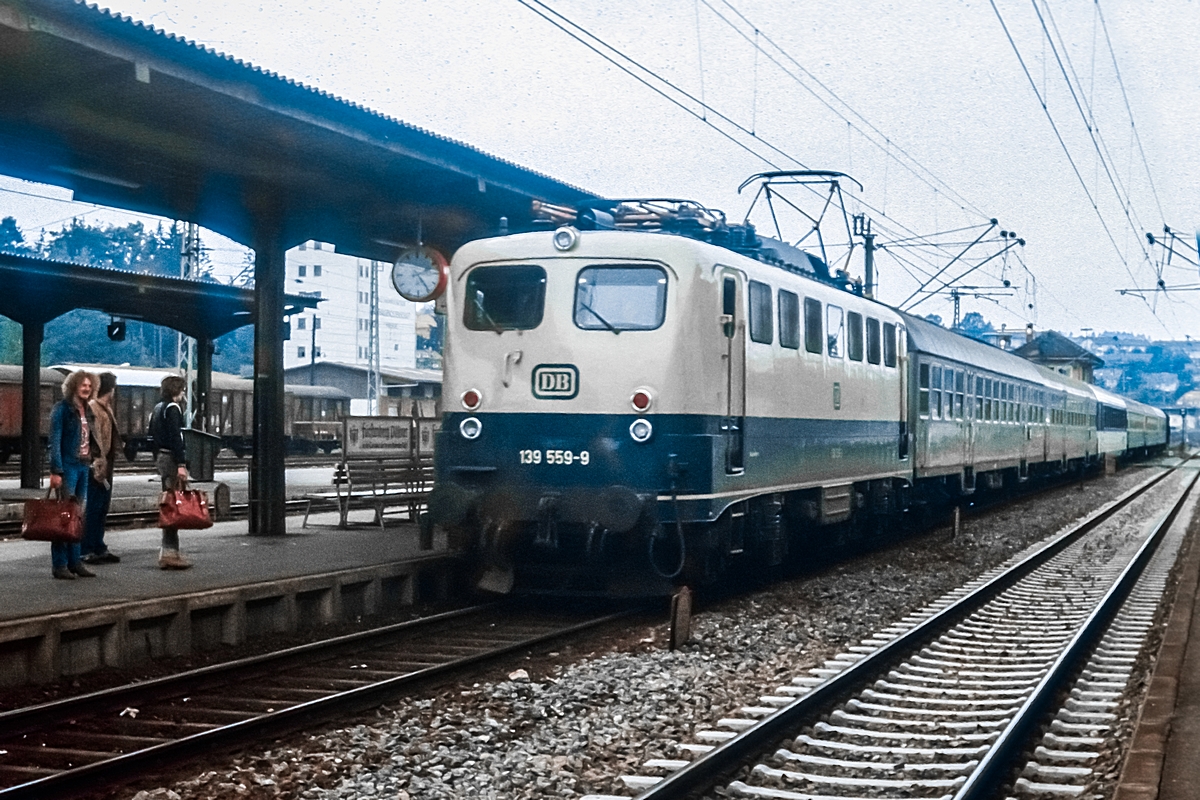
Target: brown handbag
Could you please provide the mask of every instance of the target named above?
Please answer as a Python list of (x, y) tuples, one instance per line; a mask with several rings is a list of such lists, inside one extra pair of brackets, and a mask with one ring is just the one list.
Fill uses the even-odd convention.
[(47, 497), (31, 499), (25, 502), (23, 523), (21, 533), (25, 540), (71, 543), (81, 542), (83, 534), (83, 515), (79, 504), (72, 498), (50, 497), (54, 490), (47, 491)]
[(163, 492), (160, 502), (158, 524), (160, 528), (169, 528), (195, 530), (210, 528), (213, 523), (210, 515), (207, 494), (203, 491), (178, 488)]

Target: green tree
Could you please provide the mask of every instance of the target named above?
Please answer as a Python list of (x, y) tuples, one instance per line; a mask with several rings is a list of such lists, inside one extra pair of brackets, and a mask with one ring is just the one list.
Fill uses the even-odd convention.
[(985, 340), (986, 335), (995, 331), (994, 327), (978, 312), (970, 312), (962, 318), (956, 332), (968, 337), (980, 340)]

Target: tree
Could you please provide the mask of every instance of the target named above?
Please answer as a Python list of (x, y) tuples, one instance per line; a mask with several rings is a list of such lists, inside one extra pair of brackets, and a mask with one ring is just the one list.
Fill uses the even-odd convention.
[(10, 215), (0, 219), (0, 251), (15, 252), (21, 252), (29, 250), (29, 245), (25, 243), (24, 237), (17, 225), (16, 219)]
[(993, 333), (995, 329), (979, 312), (970, 312), (962, 318), (956, 332), (968, 337), (980, 340), (985, 340), (987, 334)]

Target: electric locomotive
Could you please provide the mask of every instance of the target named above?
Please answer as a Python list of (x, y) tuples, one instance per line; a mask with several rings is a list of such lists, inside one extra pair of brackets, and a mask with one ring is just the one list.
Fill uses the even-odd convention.
[[(733, 558), (778, 565), (787, 553), (788, 531), (803, 523), (830, 524), (848, 520), (865, 492), (877, 509), (899, 508), (895, 496), (907, 476), (905, 323), (897, 311), (838, 288), (821, 263), (796, 249), (790, 272), (697, 237), (566, 227), (471, 242), (459, 249), (450, 266), (444, 388), (447, 408), (437, 450), (437, 487), (430, 501), (431, 520), (456, 532), (487, 567), (480, 586), (505, 592), (517, 584), (525, 588), (617, 594), (665, 591), (675, 582), (715, 580)], [(669, 200), (669, 213), (658, 204), (631, 204), (621, 216), (686, 220), (702, 230), (720, 232), (724, 222), (704, 209)], [(761, 248), (763, 239), (743, 228), (738, 246)], [(770, 242), (775, 254), (787, 249), (783, 242)]]

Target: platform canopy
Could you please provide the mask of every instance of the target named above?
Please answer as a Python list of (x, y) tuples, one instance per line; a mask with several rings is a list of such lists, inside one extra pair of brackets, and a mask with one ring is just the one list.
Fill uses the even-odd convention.
[[(0, 314), (21, 323), (44, 323), (74, 309), (91, 309), (119, 317), (139, 320), (170, 328), (202, 341), (209, 341), (253, 322), (254, 293), (251, 289), (173, 277), (94, 267), (0, 252)], [(286, 295), (284, 306), (285, 316), (316, 306), (322, 301), (317, 297)]]
[(590, 196), (586, 191), (144, 25), (73, 0), (0, 0), (0, 173), (72, 189), (76, 199), (192, 222), (254, 247), (254, 217), (265, 202), (275, 206), (285, 247), (311, 239), (335, 244), (340, 253), (392, 261), (402, 245), (421, 240), (449, 254), (463, 242), (494, 232), (502, 215), (518, 225), (529, 219), (532, 198), (563, 204)]
[[(333, 244), (340, 253), (390, 262), (407, 246), (421, 242), (449, 254), (466, 241), (496, 232), (502, 216), (520, 228), (530, 219), (533, 199), (568, 205), (590, 196), (586, 191), (136, 22), (74, 0), (0, 0), (0, 173), (72, 189), (77, 199), (195, 223), (255, 249), (255, 351), (254, 448), (250, 474), (250, 532), (279, 535), (285, 530), (283, 330), (286, 249), (309, 239)], [(24, 325), (25, 413), (36, 412), (36, 373), (42, 326)], [(36, 481), (37, 443), (31, 438), (22, 443), (22, 484)]]

